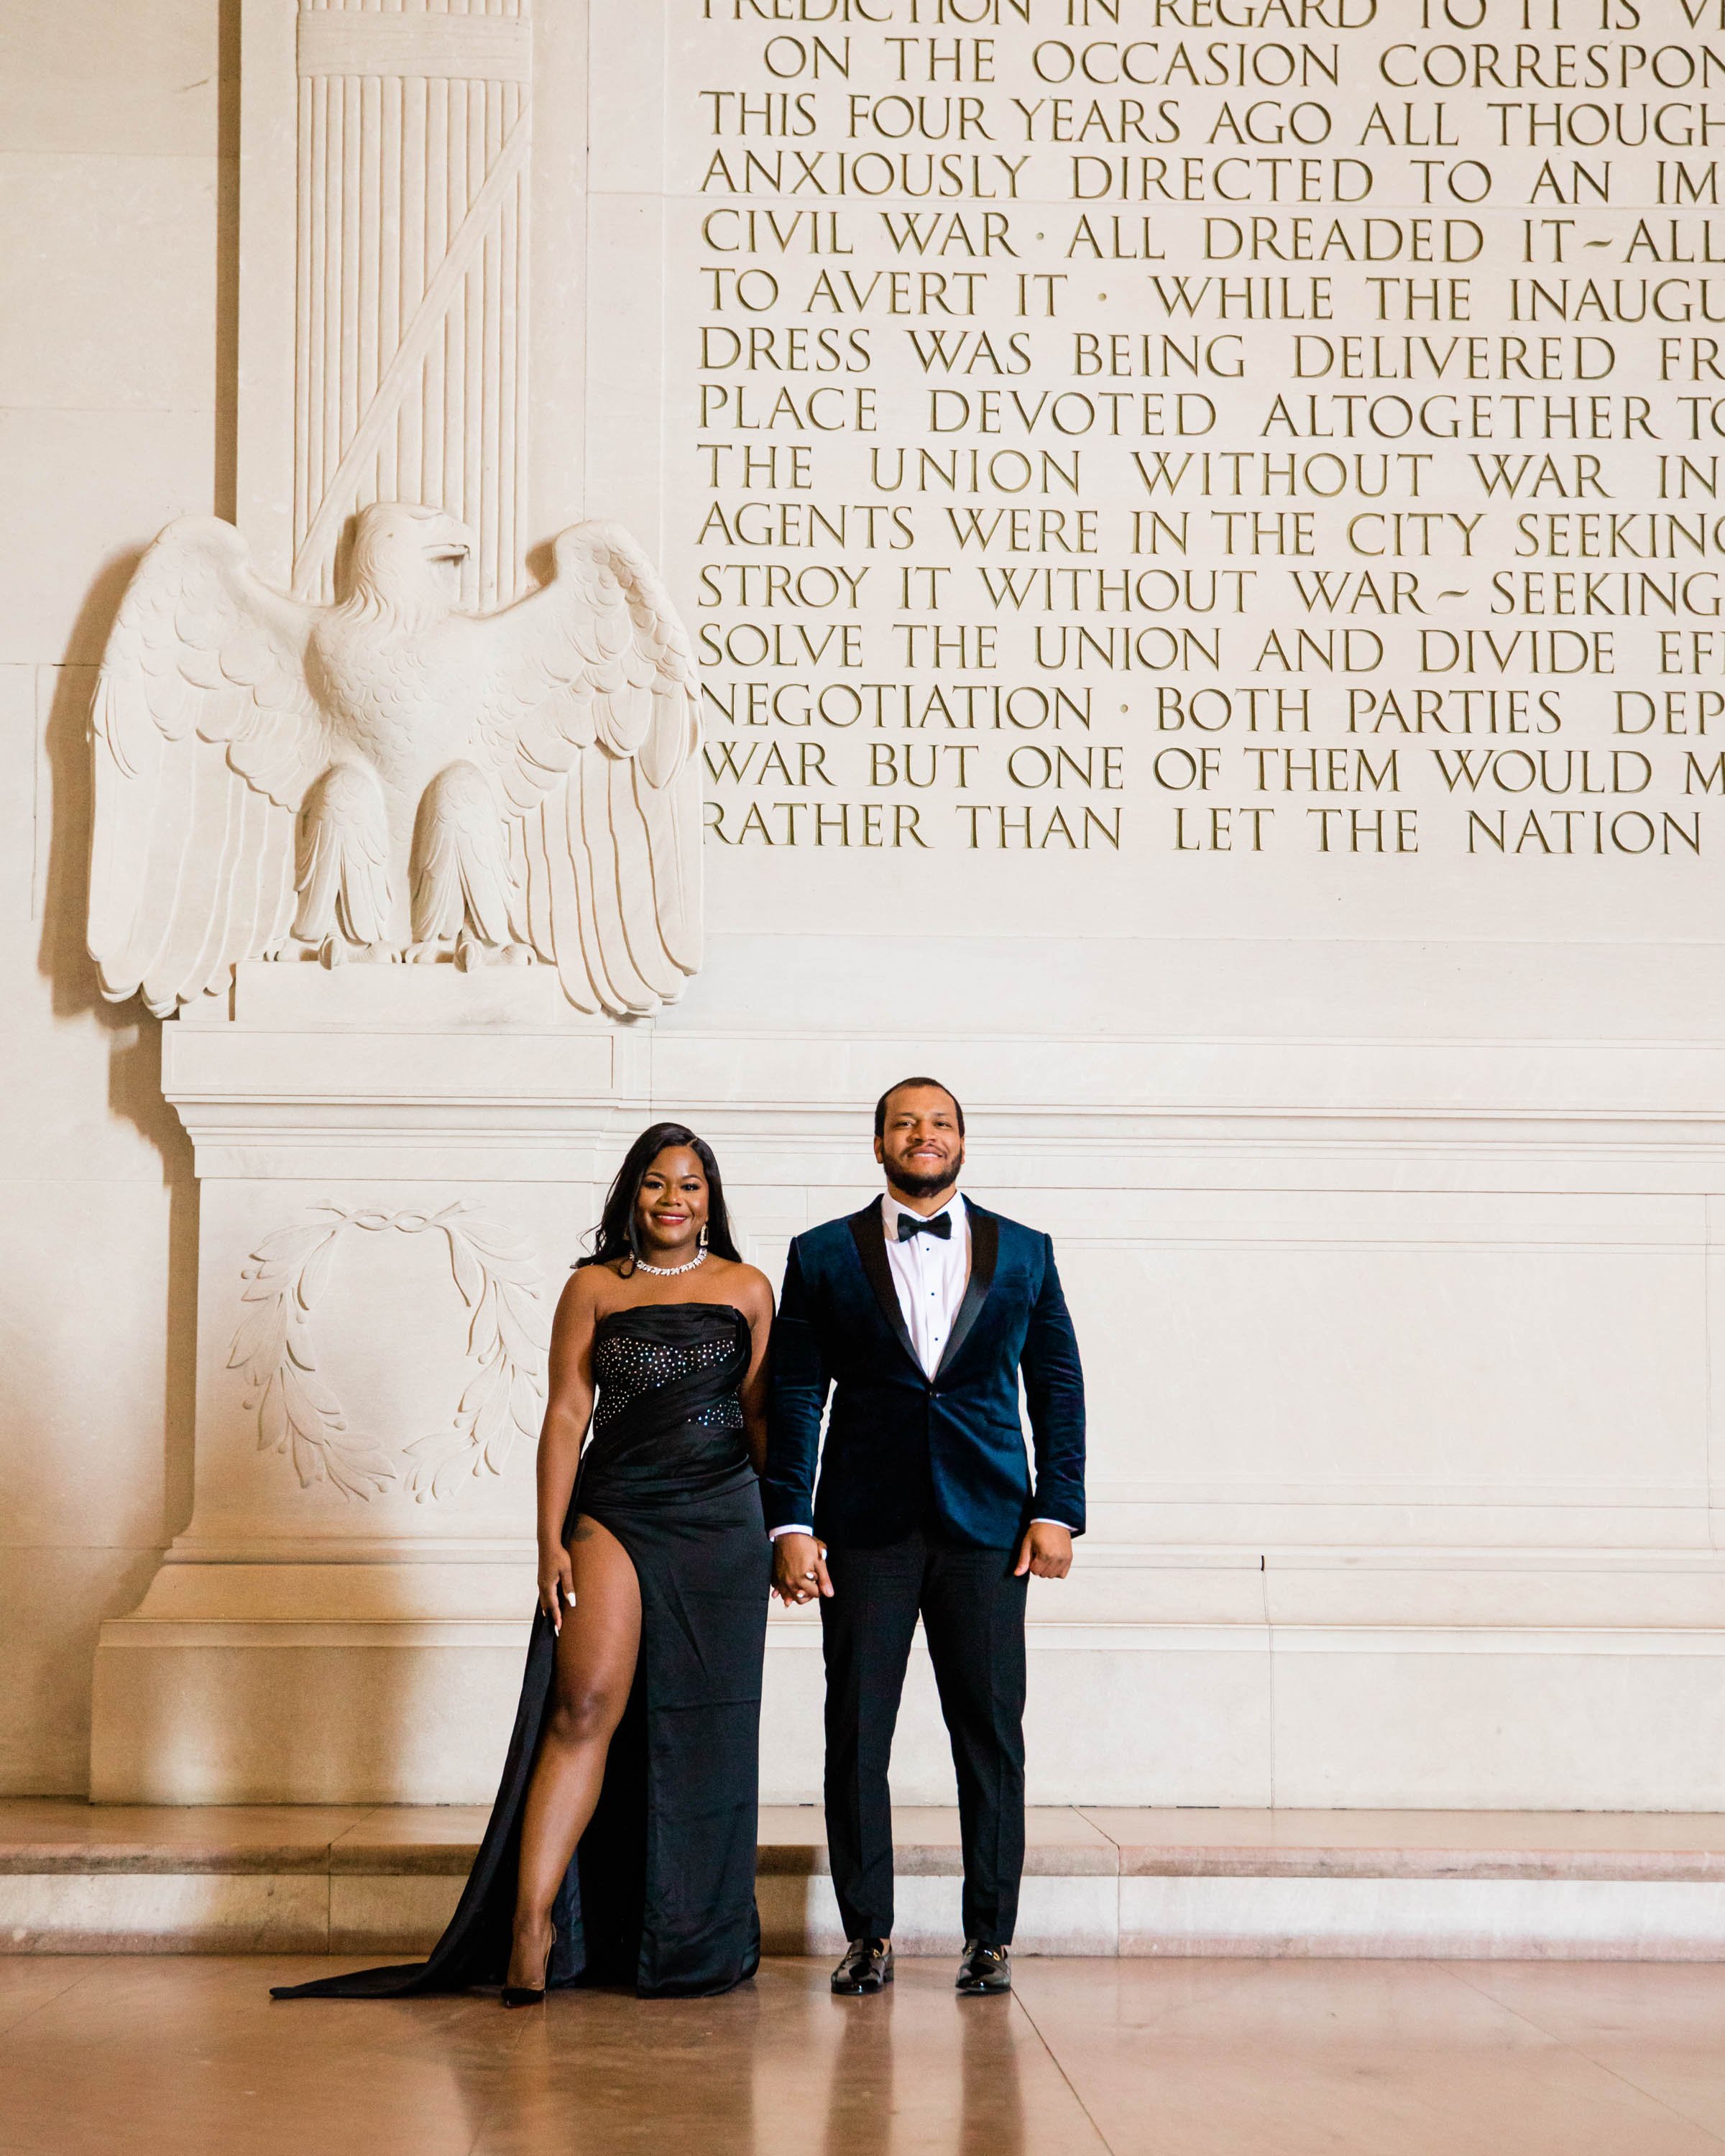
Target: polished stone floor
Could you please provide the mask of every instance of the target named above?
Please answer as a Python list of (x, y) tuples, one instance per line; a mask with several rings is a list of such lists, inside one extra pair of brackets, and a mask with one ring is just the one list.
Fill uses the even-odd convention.
[(957, 2001), (946, 1960), (901, 1961), (896, 1989), (877, 2000), (834, 2000), (822, 1962), (771, 1960), (753, 1985), (716, 2002), (644, 2003), (621, 1994), (572, 1994), (511, 2016), (482, 1997), (394, 2004), (270, 2003), (266, 1984), (337, 1966), (303, 1958), (20, 1956), (0, 1959), (0, 2153), (15, 2156), (1701, 2156), (1725, 2148), (1725, 1964), (1025, 1959), (1011, 2000)]

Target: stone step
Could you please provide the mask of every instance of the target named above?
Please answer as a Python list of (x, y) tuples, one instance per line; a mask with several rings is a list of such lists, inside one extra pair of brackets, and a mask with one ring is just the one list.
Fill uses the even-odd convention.
[[(1019, 1950), (1091, 1955), (1291, 1955), (1725, 1960), (1725, 1815), (1048, 1809), (1030, 1811)], [(452, 1910), (485, 1819), (482, 1807), (105, 1807), (68, 1799), (0, 1799), (0, 1949), (16, 1953), (191, 1952), (410, 1955), (427, 1949)], [(769, 1806), (762, 1811), (757, 1887), (768, 1952), (826, 1953), (841, 1946), (819, 1810)], [(954, 1952), (959, 1943), (960, 1842), (956, 1810), (900, 1806), (895, 1815), (899, 1945), (906, 1952)]]

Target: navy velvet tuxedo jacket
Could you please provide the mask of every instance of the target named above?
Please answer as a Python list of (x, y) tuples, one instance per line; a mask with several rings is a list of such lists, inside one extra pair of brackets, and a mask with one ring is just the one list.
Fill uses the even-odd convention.
[[(1077, 1533), (1084, 1532), (1085, 1414), (1081, 1367), (1049, 1237), (967, 1202), (973, 1254), (969, 1281), (938, 1369), (931, 1378), (916, 1357), (894, 1288), (880, 1204), (808, 1231), (793, 1241), (773, 1336), (768, 1459), (761, 1487), (768, 1528), (810, 1522), (819, 1537), (839, 1548), (880, 1548), (921, 1529), (966, 1545), (1004, 1548), (1017, 1543), (1032, 1517), (1057, 1520)], [(1036, 1465), (1034, 1484), (1026, 1458), (1018, 1397), (1022, 1371)], [(816, 1486), (821, 1419), (830, 1389), (831, 1413)]]

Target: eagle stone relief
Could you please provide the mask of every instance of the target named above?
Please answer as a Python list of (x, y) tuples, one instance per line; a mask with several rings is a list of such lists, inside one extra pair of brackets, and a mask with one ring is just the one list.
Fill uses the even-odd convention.
[(487, 617), (458, 610), (458, 578), (471, 536), (441, 510), (377, 503), (357, 517), (346, 597), (332, 607), (303, 603), (260, 580), (238, 531), (211, 517), (177, 520), (147, 550), (126, 594), (105, 650), (93, 710), (96, 808), (88, 942), (110, 999), (141, 995), (157, 1014), (224, 985), (239, 960), (298, 956), (552, 963), (572, 1004), (616, 1015), (647, 1012), (676, 996), (701, 960), (701, 788), (697, 700), (688, 637), (644, 556), (619, 526), (588, 521), (558, 536), (551, 582)]

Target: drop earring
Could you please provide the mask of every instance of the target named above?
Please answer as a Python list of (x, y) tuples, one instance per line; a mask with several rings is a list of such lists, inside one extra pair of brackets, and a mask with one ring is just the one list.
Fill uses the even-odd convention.
[(707, 1225), (704, 1224), (699, 1231), (698, 1247), (703, 1253), (709, 1248), (709, 1229)]

